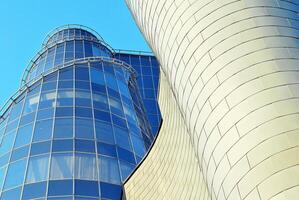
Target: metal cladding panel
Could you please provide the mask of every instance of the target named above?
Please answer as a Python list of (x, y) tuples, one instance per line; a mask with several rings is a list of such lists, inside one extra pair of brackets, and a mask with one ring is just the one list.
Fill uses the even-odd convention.
[[(127, 4), (141, 30), (158, 59), (172, 91), (187, 128), (185, 133), (189, 138), (198, 161), (198, 170), (201, 170), (210, 195), (209, 199), (298, 199), (299, 186), (299, 159), (298, 155), (299, 101), (299, 75), (298, 71), (299, 61), (299, 18), (298, 14), (299, 5), (296, 1), (280, 0), (275, 1), (261, 0), (126, 0)], [(158, 190), (152, 190), (150, 183), (160, 180), (160, 194), (175, 193), (175, 186), (168, 186), (168, 181), (157, 176), (150, 179), (146, 178), (151, 170), (147, 170), (141, 166), (135, 173), (142, 168), (144, 179), (135, 184), (135, 174), (125, 183), (125, 188), (130, 188), (128, 199), (139, 199), (137, 194), (149, 196)], [(187, 184), (184, 188), (179, 199), (187, 199), (191, 193)], [(188, 177), (189, 170), (182, 173), (173, 174), (170, 178)], [(167, 162), (169, 156), (150, 155)], [(165, 174), (171, 169), (166, 167), (162, 169), (156, 167), (157, 174), (161, 169)], [(162, 117), (173, 115), (176, 111), (162, 113)], [(175, 143), (171, 143), (163, 147), (171, 149)], [(185, 165), (184, 158), (180, 157), (181, 165)], [(162, 195), (155, 199), (167, 198)], [(163, 136), (159, 135), (156, 144)], [(167, 134), (162, 130), (159, 134)], [(202, 194), (203, 200), (207, 196)], [(168, 165), (174, 164), (168, 161)], [(150, 164), (144, 166), (150, 168)]]

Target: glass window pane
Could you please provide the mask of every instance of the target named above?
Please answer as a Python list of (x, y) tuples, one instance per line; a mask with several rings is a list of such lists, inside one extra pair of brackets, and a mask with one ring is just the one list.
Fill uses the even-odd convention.
[(90, 67), (91, 73), (90, 71), (91, 75), (91, 81), (92, 83), (101, 84), (101, 85), (105, 84), (104, 79), (104, 75), (102, 71), (98, 69), (92, 67), (91, 69)]
[(74, 59), (74, 41), (67, 41), (66, 43), (65, 58), (65, 62), (67, 62)]
[(1, 190), (3, 186), (5, 176), (6, 168), (7, 167), (4, 167), (0, 169), (0, 193), (1, 191)]
[(100, 180), (104, 182), (119, 184), (120, 184), (120, 179), (119, 168), (117, 160), (114, 158), (107, 157), (103, 156), (99, 156), (100, 162), (99, 171), (100, 169)]
[(59, 71), (59, 80), (72, 80), (73, 78), (73, 67), (69, 67), (64, 69), (63, 69)]
[(95, 145), (94, 141), (86, 140), (75, 140), (75, 150), (81, 152), (86, 152), (95, 153)]
[(90, 90), (90, 82), (84, 81), (75, 81), (75, 88), (81, 90)]
[(92, 47), (93, 55), (96, 56), (101, 56), (101, 52), (99, 47), (94, 43), (93, 43)]
[(112, 131), (112, 126), (109, 124), (103, 122), (97, 121), (95, 121), (96, 133), (97, 140), (107, 143), (114, 144), (114, 136)]
[(115, 127), (114, 127), (116, 143), (117, 145), (125, 149), (129, 150), (133, 149), (131, 147), (129, 136), (128, 133), (129, 132), (122, 129)]
[(94, 93), (93, 94), (93, 103), (94, 109), (103, 110), (108, 110), (108, 101), (106, 95), (99, 93), (100, 94)]
[(73, 115), (73, 107), (57, 107), (56, 109), (55, 116), (58, 117), (72, 117)]
[[(99, 195), (99, 191), (98, 182), (96, 181), (91, 181), (79, 180), (75, 180), (75, 195), (90, 196), (98, 197)], [(81, 198), (77, 197), (76, 200), (93, 200), (90, 198)]]
[(82, 138), (93, 139), (94, 137), (93, 125), (93, 121), (89, 119), (84, 119), (76, 118), (75, 126), (76, 130), (75, 132), (76, 138)]
[(6, 153), (11, 150), (13, 145), (16, 133), (14, 132), (9, 134), (8, 134), (4, 136), (0, 147), (0, 156), (4, 155)]
[(10, 164), (8, 170), (6, 177), (4, 188), (5, 189), (7, 189), (15, 187), (22, 184), (24, 180), (25, 171), (27, 160), (28, 159), (23, 159)]
[(71, 90), (60, 90), (58, 91), (57, 106), (73, 106), (73, 102), (74, 92)]
[(21, 189), (23, 188), (19, 187), (18, 188), (7, 191), (3, 193), (2, 192), (1, 200), (7, 200), (20, 199), (21, 191)]
[(59, 65), (63, 63), (64, 53), (64, 43), (60, 44), (57, 45), (57, 46), (55, 58), (54, 66)]
[(110, 114), (109, 112), (105, 112), (97, 110), (94, 110), (95, 119), (100, 120), (107, 122), (109, 122), (110, 124), (111, 120)]
[(92, 118), (92, 109), (88, 108), (76, 107), (75, 110), (76, 117)]
[(50, 139), (52, 135), (53, 120), (51, 119), (49, 120), (45, 120), (36, 122), (34, 133), (33, 141), (41, 141)]
[(75, 40), (75, 57), (76, 59), (85, 57), (84, 56), (83, 47), (83, 41), (81, 40)]
[(15, 143), (14, 148), (20, 147), (30, 143), (31, 141), (33, 125), (33, 123), (30, 124), (20, 128), (19, 129), (17, 134)]
[(122, 182), (123, 181), (131, 174), (135, 167), (135, 166), (126, 162), (121, 161), (120, 164), (122, 178)]
[(65, 140), (53, 140), (52, 148), (52, 152), (58, 152), (73, 151), (73, 141), (72, 139), (69, 139)]
[(44, 77), (44, 83), (47, 82), (57, 82), (57, 72), (54, 72)]
[(35, 115), (37, 113), (34, 112), (26, 115), (21, 118), (19, 126), (22, 126), (30, 123), (34, 121)]
[(54, 138), (72, 138), (73, 136), (73, 119), (71, 118), (57, 118), (55, 119)]
[(91, 106), (91, 95), (89, 91), (76, 91), (76, 97), (75, 102), (76, 106), (92, 107)]
[(122, 189), (122, 187), (121, 186), (107, 183), (102, 182), (100, 183), (101, 193), (101, 197), (105, 199), (121, 199)]
[(134, 155), (133, 153), (127, 150), (123, 149), (119, 147), (117, 147), (117, 150), (119, 159), (129, 162), (133, 164), (136, 164), (135, 160)]
[(92, 46), (91, 42), (85, 40), (84, 42), (85, 56), (86, 57), (92, 57), (93, 53), (92, 55)]
[(39, 100), (39, 95), (35, 95), (31, 96), (27, 96), (26, 100), (24, 105), (23, 114), (24, 115), (28, 113), (33, 112), (37, 109), (37, 107)]
[(41, 154), (48, 153), (50, 152), (51, 142), (52, 141), (47, 141), (45, 142), (33, 143), (31, 146), (31, 150), (30, 155), (36, 155)]
[(51, 90), (55, 90), (56, 88), (57, 82), (56, 81), (54, 82), (44, 82), (42, 88), (42, 92)]
[(58, 84), (58, 88), (59, 90), (64, 89), (70, 89), (74, 87), (74, 85), (73, 81), (59, 81)]
[[(73, 194), (73, 181), (71, 180), (57, 180), (53, 181), (50, 181), (49, 184), (49, 188), (48, 195), (51, 196), (71, 195)], [(64, 198), (60, 200), (66, 200), (67, 197), (64, 197)]]
[(55, 46), (51, 48), (48, 50), (45, 66), (44, 69), (44, 71), (46, 71), (51, 68), (53, 67), (54, 61), (55, 50)]
[(28, 168), (27, 172), (26, 183), (30, 183), (39, 182), (47, 179), (48, 174), (48, 170), (49, 166), (48, 167), (49, 161), (49, 154), (46, 155), (31, 157), (30, 156)]
[(22, 101), (18, 103), (16, 105), (15, 103), (10, 113), (10, 117), (9, 121), (10, 121), (14, 120), (20, 116), (22, 110), (23, 104), (24, 101)]
[(119, 126), (125, 128), (127, 127), (126, 122), (127, 121), (122, 118), (115, 115), (112, 115), (112, 120), (114, 124)]
[(75, 74), (76, 80), (90, 81), (89, 80), (89, 68), (87, 67), (75, 67)]
[(117, 156), (116, 151), (115, 145), (111, 145), (103, 143), (98, 142), (97, 145), (98, 153), (102, 155), (106, 155), (110, 156), (115, 157)]
[(48, 118), (52, 118), (54, 114), (54, 109), (52, 108), (48, 109), (39, 110), (37, 114), (37, 120), (48, 119)]
[(76, 179), (91, 180), (97, 180), (97, 171), (96, 162), (96, 158), (94, 154), (76, 154), (75, 161), (75, 177)]
[(142, 139), (132, 134), (131, 137), (132, 142), (134, 149), (135, 152), (138, 156), (143, 157), (146, 151), (144, 144)]
[(51, 161), (51, 166), (50, 179), (71, 179), (73, 176), (73, 155), (70, 153), (65, 153), (63, 154), (52, 154)]
[[(10, 162), (12, 162), (28, 156), (29, 150), (29, 145), (27, 145), (27, 146), (19, 148), (13, 151), (12, 156), (11, 154)], [(1, 190), (1, 186), (0, 188)]]
[(51, 91), (47, 92), (43, 93), (42, 92), (40, 101), (39, 105), (39, 109), (54, 107), (55, 107), (55, 106), (54, 102), (55, 104), (56, 92), (54, 91)]
[[(43, 181), (45, 182), (41, 182), (32, 184), (28, 184), (24, 186), (22, 197), (22, 200), (26, 200), (37, 199), (39, 197), (44, 197), (46, 195), (47, 187), (47, 182)], [(39, 200), (41, 200), (40, 198)]]

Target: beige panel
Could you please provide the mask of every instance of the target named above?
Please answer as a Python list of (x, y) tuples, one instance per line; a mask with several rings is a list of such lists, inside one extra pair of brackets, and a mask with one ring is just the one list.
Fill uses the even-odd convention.
[[(175, 173), (167, 165), (174, 164), (168, 160), (174, 152), (181, 156), (185, 155), (185, 149), (189, 152), (183, 162), (177, 163), (174, 168), (183, 169), (191, 160), (191, 154), (196, 158), (196, 162), (200, 170), (198, 187), (208, 188), (209, 193), (202, 193), (203, 189), (196, 189), (197, 196), (212, 199), (255, 199), (295, 199), (299, 177), (298, 169), (299, 159), (297, 147), (299, 143), (298, 133), (299, 125), (299, 2), (287, 0), (126, 0), (127, 4), (140, 28), (160, 62), (166, 79), (161, 82), (160, 101), (164, 116), (167, 120), (163, 126), (171, 129), (176, 120), (182, 120), (180, 125), (187, 127), (173, 133), (167, 146), (163, 145), (165, 151), (162, 157), (153, 149), (162, 148), (160, 139), (166, 137), (168, 131), (161, 131), (156, 143), (145, 162), (127, 182), (125, 188), (129, 187), (131, 195), (136, 199), (143, 199), (145, 193), (160, 192), (152, 199), (170, 199), (174, 196), (165, 196), (170, 190), (174, 195), (178, 189), (175, 184), (171, 184), (164, 178), (174, 176), (176, 181), (180, 175), (184, 181), (188, 180), (188, 173)], [(195, 192), (186, 184), (180, 186), (178, 199), (189, 199)], [(189, 141), (178, 149), (172, 149), (173, 145), (184, 144), (171, 141), (185, 136), (184, 142)], [(150, 160), (154, 157), (160, 162), (166, 161), (161, 172), (155, 162)], [(166, 84), (173, 91), (174, 101), (170, 95), (165, 99)], [(166, 111), (163, 107), (171, 102), (175, 103), (173, 108)], [(153, 176), (153, 165), (158, 172)], [(133, 182), (137, 178), (139, 182)], [(137, 191), (143, 190), (142, 194)]]
[(173, 95), (163, 73), (161, 73), (159, 102), (161, 106), (161, 110), (163, 118), (163, 123), (158, 136), (154, 145), (146, 158), (135, 173), (130, 177), (128, 182), (125, 185), (125, 191), (127, 199), (200, 199), (204, 200), (208, 198), (207, 190), (192, 144), (182, 117), (180, 113)]

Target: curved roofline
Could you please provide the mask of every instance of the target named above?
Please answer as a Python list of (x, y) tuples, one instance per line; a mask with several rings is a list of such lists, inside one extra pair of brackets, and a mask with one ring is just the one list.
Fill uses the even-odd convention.
[(52, 37), (52, 36), (60, 31), (70, 29), (79, 29), (84, 30), (91, 33), (92, 34), (98, 39), (101, 44), (105, 46), (110, 50), (113, 55), (115, 52), (114, 48), (113, 48), (107, 43), (105, 41), (101, 35), (93, 29), (89, 27), (83, 25), (77, 24), (67, 24), (58, 27), (49, 32), (45, 38), (44, 39), (42, 44), (42, 48), (44, 48), (48, 46), (47, 41), (48, 43), (48, 39)]
[(43, 46), (47, 46), (47, 43), (49, 39), (50, 38), (55, 34), (63, 30), (70, 29), (81, 29), (90, 32), (92, 34), (101, 41), (105, 42), (104, 41), (104, 39), (93, 29), (83, 25), (77, 24), (67, 24), (58, 27), (50, 31), (44, 39), (42, 45)]
[(103, 38), (94, 30), (86, 26), (78, 24), (66, 24), (68, 25), (63, 25), (56, 28), (49, 32), (45, 38), (42, 44), (42, 48), (38, 51), (37, 52), (34, 56), (29, 62), (26, 67), (22, 75), (20, 83), (20, 87), (22, 87), (26, 82), (26, 80), (28, 73), (29, 72), (36, 61), (42, 53), (43, 52), (49, 47), (56, 45), (59, 42), (55, 42), (48, 44), (47, 43), (48, 39), (56, 33), (62, 30), (70, 29), (75, 28), (84, 30), (89, 32), (99, 39), (99, 41), (96, 41), (105, 47), (114, 55), (116, 52), (109, 44), (105, 42)]

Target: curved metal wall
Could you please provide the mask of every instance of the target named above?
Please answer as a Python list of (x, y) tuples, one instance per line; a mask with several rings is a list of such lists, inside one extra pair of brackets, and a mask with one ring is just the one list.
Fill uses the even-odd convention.
[[(297, 199), (299, 192), (299, 159), (298, 155), (299, 112), (298, 108), (299, 98), (299, 75), (298, 71), (299, 45), (299, 4), (295, 1), (281, 0), (127, 0), (128, 6), (141, 30), (154, 51), (169, 82), (175, 98), (186, 123), (188, 130), (185, 134), (190, 135), (190, 139), (212, 199)], [(135, 188), (148, 188), (144, 191), (151, 194), (150, 182), (156, 181), (144, 178)], [(125, 188), (132, 187), (134, 175), (126, 183)], [(188, 192), (182, 194), (181, 199), (188, 199)], [(164, 159), (167, 163), (167, 156), (162, 158), (156, 155), (156, 159)], [(173, 144), (169, 144), (163, 148), (171, 149)], [(142, 176), (148, 176), (145, 168)], [(138, 195), (131, 198), (138, 199)], [(186, 185), (185, 191), (189, 191)]]

